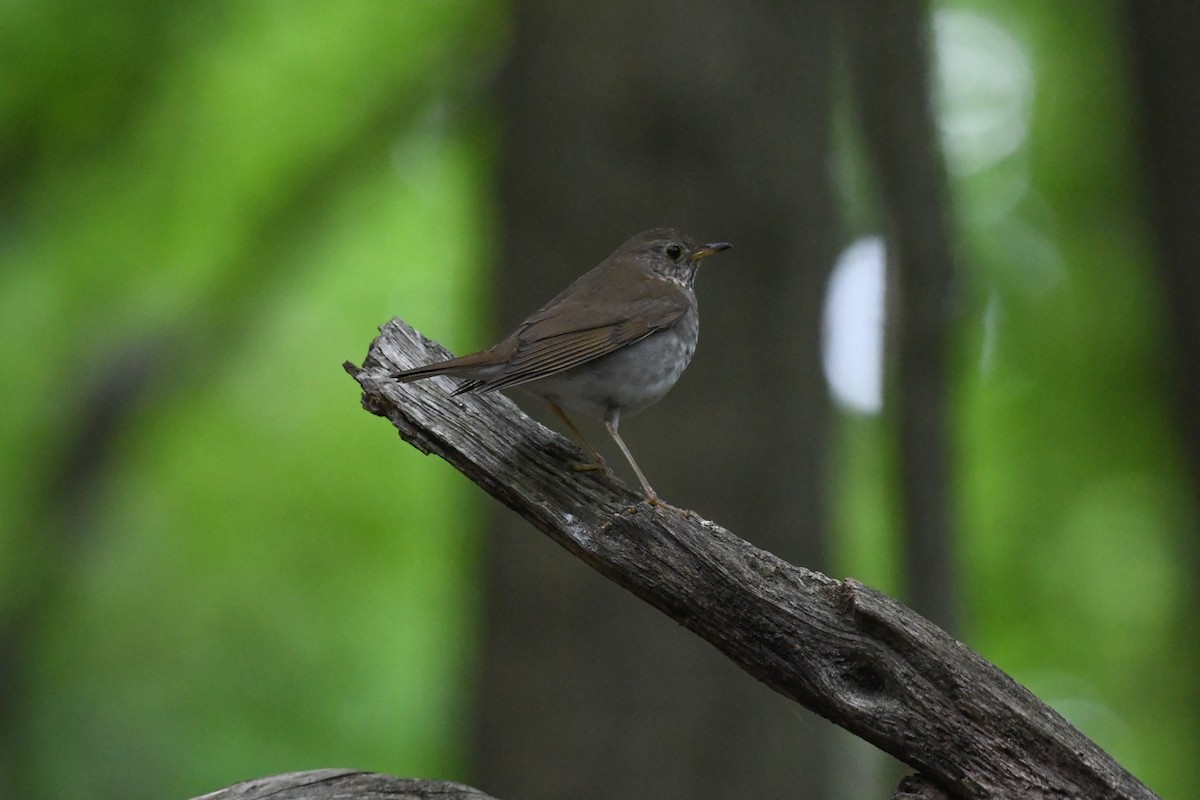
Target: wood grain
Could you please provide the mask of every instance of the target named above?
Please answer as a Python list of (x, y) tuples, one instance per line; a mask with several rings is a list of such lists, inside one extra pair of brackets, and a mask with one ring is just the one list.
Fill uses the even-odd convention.
[(574, 471), (570, 465), (585, 457), (571, 442), (525, 416), (510, 400), (497, 395), (449, 397), (455, 384), (446, 378), (401, 385), (388, 376), (397, 370), (447, 357), (446, 351), (397, 319), (383, 327), (362, 366), (344, 365), (362, 387), (364, 408), (389, 420), (403, 439), (426, 454), (436, 454), (586, 563), (714, 645), (754, 678), (902, 760), (954, 798), (1150, 798), (1157, 797), (1057, 713), (993, 665), (906, 606), (854, 580), (839, 581), (782, 560), (689, 511), (668, 506), (653, 507), (610, 474)]

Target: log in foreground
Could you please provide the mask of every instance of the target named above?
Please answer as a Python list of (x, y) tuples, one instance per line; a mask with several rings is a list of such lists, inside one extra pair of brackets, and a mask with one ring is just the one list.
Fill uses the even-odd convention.
[(443, 800), (496, 800), (492, 797), (467, 785), (447, 782), (397, 778), (392, 776), (355, 770), (339, 769), (325, 769), (281, 774), (242, 782), (192, 800), (320, 800)]
[[(280, 774), (241, 782), (191, 800), (497, 800), (492, 796), (467, 785), (450, 782), (403, 778), (377, 773), (346, 769), (323, 769)], [(919, 776), (907, 776), (893, 795), (891, 800), (945, 800), (945, 793)]]
[(607, 472), (577, 472), (570, 467), (584, 456), (571, 442), (532, 420), (501, 395), (449, 397), (456, 383), (446, 377), (400, 385), (388, 377), (397, 370), (446, 358), (449, 353), (397, 319), (382, 328), (362, 367), (344, 366), (362, 387), (364, 408), (391, 421), (403, 439), (427, 454), (438, 455), (589, 565), (713, 644), (753, 677), (910, 765), (955, 798), (1152, 798), (1157, 796), (1055, 712), (989, 662), (904, 605), (852, 579), (840, 581), (784, 561), (687, 510), (650, 505)]

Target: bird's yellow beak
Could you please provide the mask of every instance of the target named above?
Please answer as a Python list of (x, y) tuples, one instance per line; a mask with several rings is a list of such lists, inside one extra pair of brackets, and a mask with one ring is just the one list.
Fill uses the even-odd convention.
[(704, 244), (691, 253), (691, 261), (699, 261), (707, 257), (728, 249), (732, 247), (731, 243), (721, 242)]

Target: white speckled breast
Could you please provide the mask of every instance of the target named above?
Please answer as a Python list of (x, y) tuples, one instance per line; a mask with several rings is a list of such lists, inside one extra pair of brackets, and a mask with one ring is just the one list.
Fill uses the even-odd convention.
[(604, 357), (568, 371), (522, 386), (526, 391), (554, 402), (569, 412), (576, 412), (596, 418), (604, 418), (612, 408), (619, 409), (622, 417), (639, 412), (663, 397), (676, 382), (692, 358), (698, 339), (699, 324), (697, 306), (693, 303), (686, 314), (671, 328), (657, 332)]

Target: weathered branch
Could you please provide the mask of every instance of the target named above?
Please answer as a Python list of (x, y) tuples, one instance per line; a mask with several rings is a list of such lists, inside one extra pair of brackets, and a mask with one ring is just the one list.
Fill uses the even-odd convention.
[[(448, 782), (400, 778), (384, 774), (344, 769), (323, 769), (282, 774), (241, 782), (192, 800), (496, 800), (492, 796), (467, 785)], [(902, 780), (891, 800), (945, 800), (940, 790), (915, 775)]]
[[(192, 800), (496, 800), (492, 796), (467, 785), (449, 782), (402, 778), (376, 773), (342, 769), (323, 769), (282, 774), (241, 782)], [(909, 776), (903, 780), (891, 800), (943, 800), (946, 796), (937, 788), (917, 776)]]
[(289, 773), (242, 782), (192, 800), (315, 800), (446, 800), (496, 800), (490, 796), (469, 786), (456, 783), (399, 778), (383, 774), (343, 769), (324, 769)]
[(504, 396), (449, 396), (454, 382), (443, 378), (401, 385), (387, 377), (395, 370), (444, 358), (447, 352), (396, 319), (383, 328), (361, 368), (345, 365), (363, 388), (363, 407), (390, 420), (405, 440), (422, 451), (438, 455), (588, 564), (713, 644), (753, 677), (909, 764), (955, 797), (1153, 798), (1154, 794), (1055, 712), (990, 663), (905, 606), (852, 579), (841, 581), (785, 562), (686, 510), (651, 506), (609, 474), (571, 470), (582, 454), (567, 440), (527, 417)]

